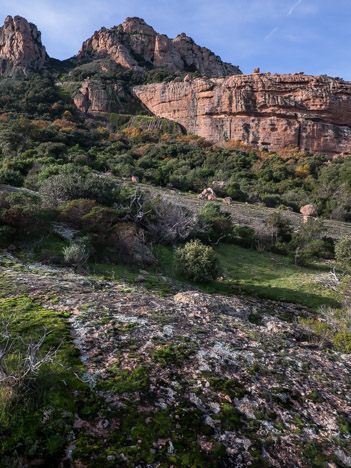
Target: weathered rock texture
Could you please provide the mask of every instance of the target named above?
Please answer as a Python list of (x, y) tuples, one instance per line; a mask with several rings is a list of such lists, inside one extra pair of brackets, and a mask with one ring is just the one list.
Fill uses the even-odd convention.
[[(62, 326), (69, 328), (85, 372), (79, 374), (90, 386), (84, 390), (84, 407), (82, 407), (82, 391), (74, 391), (71, 406), (79, 408), (71, 427), (68, 418), (65, 427), (72, 443), (66, 453), (72, 453), (77, 466), (101, 466), (101, 459), (108, 466), (128, 467), (133, 466), (190, 466), (187, 460), (201, 460), (191, 466), (238, 468), (270, 466), (275, 468), (346, 467), (351, 456), (349, 430), (351, 407), (350, 355), (334, 351), (311, 336), (298, 323), (299, 317), (310, 317), (306, 308), (293, 304), (233, 296), (210, 295), (201, 291), (180, 289), (167, 278), (161, 280), (171, 288), (168, 294), (151, 291), (138, 284), (129, 285), (119, 281), (106, 281), (39, 264), (22, 264), (11, 255), (0, 255), (0, 276), (2, 280), (2, 292), (15, 299), (27, 297), (54, 314), (60, 312)], [(5, 460), (3, 466), (31, 466), (20, 461), (17, 451)], [(90, 448), (87, 461), (84, 447)], [(57, 462), (63, 465), (64, 461), (58, 457)]]
[(74, 102), (76, 106), (81, 112), (86, 113), (116, 112), (121, 109), (120, 98), (125, 98), (125, 93), (123, 88), (116, 84), (105, 84), (97, 80), (85, 79), (78, 93), (74, 97)]
[(48, 59), (45, 47), (41, 44), (41, 35), (36, 26), (25, 19), (19, 16), (12, 17), (8, 16), (5, 20), (4, 26), (0, 28), (0, 75), (12, 76), (22, 74), (26, 75), (32, 71), (36, 71), (42, 69)]
[(215, 142), (231, 139), (254, 145), (265, 146), (272, 150), (277, 150), (287, 147), (298, 147), (302, 150), (331, 155), (338, 153), (351, 154), (351, 83), (324, 76), (252, 74), (210, 79), (196, 79), (191, 81), (175, 82), (134, 87), (135, 94), (150, 111), (158, 116), (174, 120), (183, 125), (188, 131)]
[(108, 58), (125, 67), (137, 71), (142, 72), (150, 68), (164, 67), (173, 70), (184, 70), (193, 72), (197, 71), (214, 76), (226, 76), (241, 73), (238, 67), (224, 62), (207, 48), (198, 46), (191, 38), (182, 33), (172, 40), (165, 35), (158, 34), (151, 26), (147, 25), (143, 19), (137, 18), (127, 18), (125, 22), (108, 30), (104, 28), (94, 34), (91, 38), (84, 42), (76, 57), (79, 63), (88, 62), (95, 59)]

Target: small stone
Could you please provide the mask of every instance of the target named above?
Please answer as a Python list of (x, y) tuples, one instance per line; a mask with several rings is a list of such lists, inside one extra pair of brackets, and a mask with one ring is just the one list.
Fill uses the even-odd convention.
[(135, 280), (136, 283), (141, 283), (146, 281), (146, 278), (144, 276), (140, 275), (136, 277)]

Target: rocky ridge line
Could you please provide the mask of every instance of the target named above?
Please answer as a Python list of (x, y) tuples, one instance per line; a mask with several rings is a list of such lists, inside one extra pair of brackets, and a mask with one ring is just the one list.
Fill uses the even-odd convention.
[(111, 59), (124, 67), (141, 73), (148, 69), (161, 67), (173, 70), (180, 70), (192, 72), (196, 71), (213, 76), (227, 76), (235, 74), (242, 74), (238, 67), (224, 62), (209, 49), (199, 46), (189, 37), (182, 33), (174, 39), (170, 39), (165, 35), (159, 34), (141, 18), (127, 18), (124, 23), (109, 29), (103, 28), (96, 32), (91, 38), (84, 42), (82, 48), (75, 57), (78, 63), (84, 63), (103, 58)]

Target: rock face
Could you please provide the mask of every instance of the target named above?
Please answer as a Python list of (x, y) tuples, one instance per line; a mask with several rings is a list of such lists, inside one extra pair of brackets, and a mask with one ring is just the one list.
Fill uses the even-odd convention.
[(4, 26), (0, 28), (0, 75), (11, 76), (23, 74), (27, 76), (30, 72), (42, 69), (49, 58), (44, 47), (41, 42), (41, 35), (36, 26), (25, 19), (19, 16), (12, 17), (8, 16), (5, 20)]
[(295, 147), (316, 153), (320, 152), (331, 156), (337, 153), (351, 154), (351, 83), (325, 76), (287, 75), (274, 75), (258, 74), (233, 76), (225, 78), (199, 79), (183, 82), (175, 82), (134, 87), (135, 94), (150, 111), (156, 115), (176, 121), (185, 127), (187, 131), (201, 136), (211, 141), (218, 142), (230, 139), (241, 141), (248, 144), (268, 147), (270, 151), (289, 147)]
[(74, 102), (76, 106), (82, 113), (87, 113), (115, 112), (121, 109), (119, 99), (125, 97), (124, 89), (116, 84), (105, 85), (99, 81), (88, 79), (84, 80), (80, 89), (74, 98)]
[(94, 34), (91, 38), (84, 42), (76, 57), (78, 63), (84, 63), (95, 59), (108, 58), (125, 67), (135, 71), (142, 72), (148, 69), (162, 67), (174, 70), (196, 71), (214, 76), (226, 76), (241, 73), (238, 67), (224, 62), (209, 49), (199, 46), (189, 37), (182, 33), (172, 40), (165, 35), (159, 34), (141, 18), (127, 18), (125, 22), (108, 30), (104, 28)]

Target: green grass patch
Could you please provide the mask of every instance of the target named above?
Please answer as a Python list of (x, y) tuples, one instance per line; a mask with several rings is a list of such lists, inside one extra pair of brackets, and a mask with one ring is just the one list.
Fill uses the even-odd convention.
[[(216, 249), (223, 271), (231, 277), (220, 281), (214, 281), (207, 285), (197, 285), (209, 293), (232, 294), (240, 294), (251, 295), (259, 298), (298, 303), (315, 310), (322, 305), (339, 306), (342, 299), (341, 294), (327, 289), (313, 279), (324, 271), (329, 271), (329, 268), (321, 264), (316, 268), (308, 268), (292, 265), (288, 258), (270, 253), (252, 250), (229, 244), (222, 244)], [(175, 276), (173, 266), (173, 254), (172, 249), (161, 247), (158, 256), (160, 269), (169, 276)], [(192, 282), (184, 281), (195, 286)], [(182, 280), (179, 276), (177, 279)]]
[(84, 388), (82, 383), (76, 378), (71, 368), (79, 371), (81, 367), (77, 351), (72, 343), (67, 325), (61, 313), (44, 308), (27, 298), (12, 298), (8, 299), (0, 299), (0, 314), (3, 319), (10, 319), (9, 335), (14, 344), (4, 364), (13, 375), (17, 375), (22, 361), (17, 357), (26, 350), (29, 342), (36, 343), (42, 335), (44, 327), (51, 332), (42, 346), (42, 355), (51, 349), (60, 347), (54, 360), (58, 363), (46, 364), (30, 379), (24, 380), (24, 384), (20, 386), (9, 383), (1, 383), (0, 391), (0, 466), (10, 466), (14, 459), (21, 457), (25, 460), (44, 459), (48, 466), (62, 456), (72, 434), (74, 414), (76, 407), (73, 392)]

